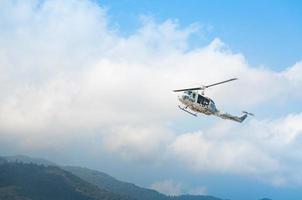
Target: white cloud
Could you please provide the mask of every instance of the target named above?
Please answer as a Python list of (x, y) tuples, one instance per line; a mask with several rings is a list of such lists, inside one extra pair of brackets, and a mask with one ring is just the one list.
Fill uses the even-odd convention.
[(103, 142), (105, 146), (109, 151), (114, 152), (122, 156), (127, 159), (135, 160), (139, 160), (152, 161), (153, 163), (157, 161), (161, 161), (162, 157), (162, 154), (165, 150), (165, 146), (170, 143), (173, 138), (173, 134), (169, 133), (169, 131), (165, 130), (159, 130), (158, 128), (150, 127), (139, 127), (135, 128), (131, 127), (121, 127), (108, 132), (104, 138)]
[(178, 137), (176, 139), (171, 145), (171, 150), (175, 155), (175, 157), (188, 164), (189, 167), (197, 171), (212, 171), (250, 174), (274, 171), (279, 170), (279, 163), (271, 158), (252, 144), (243, 140), (235, 141), (234, 140), (228, 141), (224, 140), (220, 141), (214, 138), (206, 138), (203, 133), (198, 132), (196, 133), (188, 133)]
[(162, 180), (164, 181), (160, 181), (153, 183), (150, 187), (150, 188), (156, 190), (161, 193), (172, 196), (176, 196), (182, 194), (182, 184), (180, 182), (176, 182), (171, 180)]
[(203, 186), (201, 186), (193, 188), (188, 191), (188, 194), (195, 195), (206, 195), (208, 194), (208, 190), (207, 187)]
[[(185, 163), (188, 168), (198, 172), (219, 172), (231, 174), (239, 174), (259, 179), (270, 182), (275, 185), (280, 185), (288, 183), (302, 184), (301, 180), (293, 178), (297, 175), (301, 173), (300, 166), (292, 163), (301, 163), (301, 157), (299, 153), (302, 149), (300, 144), (302, 132), (302, 119), (301, 114), (291, 114), (283, 118), (272, 120), (251, 120), (244, 125), (236, 126), (237, 125), (227, 126), (229, 122), (225, 122), (214, 124), (215, 127), (205, 132), (186, 133), (179, 136), (170, 144), (169, 150), (181, 163)], [(226, 129), (221, 128), (217, 130), (216, 126), (227, 127)]]
[[(0, 133), (1, 141), (18, 140), (15, 145), (24, 148), (60, 148), (73, 141), (74, 134), (89, 138), (93, 136), (101, 141), (95, 143), (127, 159), (161, 161), (168, 159), (175, 159), (197, 171), (210, 170), (228, 173), (251, 174), (265, 177), (278, 183), (283, 181), (284, 176), (298, 183), (298, 178), (291, 173), (298, 163), (302, 162), (300, 155), (301, 114), (293, 114), (273, 120), (254, 120), (249, 123), (237, 125), (226, 122), (219, 122), (210, 129), (177, 135), (169, 126), (184, 115), (176, 109), (177, 101), (171, 89), (210, 83), (232, 77), (239, 77), (241, 81), (227, 86), (217, 87), (207, 93), (219, 103), (218, 108), (229, 108), (233, 110), (247, 109), (261, 105), (271, 105), (271, 102), (301, 100), (300, 90), (302, 83), (301, 62), (280, 72), (261, 67), (250, 67), (243, 55), (233, 53), (229, 47), (217, 38), (207, 46), (191, 49), (188, 44), (188, 40), (193, 32), (197, 31), (197, 26), (181, 27), (175, 19), (158, 23), (148, 17), (143, 20), (142, 27), (128, 37), (121, 37), (118, 30), (110, 27), (106, 10), (92, 1), (80, 1), (76, 0), (64, 1), (18, 1), (0, 1), (0, 3), (0, 87)], [(272, 173), (276, 173), (279, 177), (273, 177)]]
[(168, 179), (166, 180), (158, 181), (154, 183), (150, 186), (150, 188), (156, 190), (161, 193), (172, 196), (185, 195), (183, 194), (198, 195), (207, 195), (208, 190), (206, 186), (189, 187), (185, 184), (181, 182)]

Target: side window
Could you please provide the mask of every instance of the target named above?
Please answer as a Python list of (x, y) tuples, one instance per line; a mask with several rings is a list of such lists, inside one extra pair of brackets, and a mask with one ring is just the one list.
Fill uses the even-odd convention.
[(197, 103), (201, 104), (202, 100), (203, 99), (201, 95), (198, 95)]
[(194, 100), (196, 96), (196, 93), (193, 93), (192, 96)]

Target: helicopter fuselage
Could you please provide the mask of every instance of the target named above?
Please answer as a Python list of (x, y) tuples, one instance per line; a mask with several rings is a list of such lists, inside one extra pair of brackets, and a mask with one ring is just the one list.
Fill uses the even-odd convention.
[(214, 101), (209, 98), (197, 93), (197, 92), (188, 90), (190, 91), (186, 91), (179, 95), (178, 98), (181, 103), (185, 105), (185, 109), (189, 108), (190, 110), (208, 115), (212, 115), (217, 113), (218, 111), (216, 108)]

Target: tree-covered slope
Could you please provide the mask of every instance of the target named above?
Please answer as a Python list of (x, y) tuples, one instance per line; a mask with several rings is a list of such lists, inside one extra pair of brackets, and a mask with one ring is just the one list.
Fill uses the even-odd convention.
[(74, 174), (86, 181), (99, 187), (100, 188), (108, 190), (116, 193), (122, 195), (127, 195), (134, 198), (142, 200), (221, 200), (221, 199), (209, 196), (191, 195), (184, 195), (172, 197), (162, 194), (154, 190), (139, 187), (133, 184), (120, 181), (104, 173), (97, 171), (79, 167), (72, 167), (62, 167), (66, 170)]
[[(41, 169), (35, 171), (45, 175), (49, 173), (54, 170), (55, 171), (60, 172), (63, 177), (71, 177), (72, 181), (68, 181), (70, 187), (79, 192), (78, 189), (74, 184), (76, 182), (83, 182), (89, 183), (89, 188), (86, 184), (86, 187), (80, 186), (81, 189), (88, 187), (89, 189), (90, 196), (94, 193), (93, 190), (101, 190), (102, 192), (106, 191), (107, 193), (111, 192), (114, 197), (123, 198), (123, 199), (128, 198), (140, 200), (221, 200), (221, 199), (209, 196), (191, 195), (171, 196), (167, 196), (158, 192), (154, 190), (144, 188), (137, 186), (134, 184), (120, 181), (111, 176), (104, 173), (98, 171), (80, 167), (66, 166), (65, 167), (59, 166), (51, 162), (44, 159), (34, 158), (23, 156), (8, 156), (0, 158), (0, 163), (6, 162), (12, 164), (16, 162), (24, 166), (29, 166), (38, 167), (32, 163), (43, 165)], [(1, 189), (5, 191), (4, 194), (22, 194), (14, 184), (13, 187), (7, 187), (1, 188), (1, 176), (0, 178), (0, 192), (1, 194)], [(51, 185), (55, 185), (55, 182), (58, 181), (62, 182), (63, 181), (58, 179), (53, 181)], [(71, 191), (67, 187), (66, 192), (68, 193)], [(27, 165), (20, 163), (24, 163), (31, 164), (33, 165)], [(80, 194), (83, 195), (83, 193), (81, 190)], [(53, 190), (53, 188), (49, 188), (47, 189)], [(88, 195), (84, 195), (86, 199)], [(52, 164), (58, 167), (51, 166)], [(24, 180), (24, 177), (19, 177)], [(71, 173), (65, 172), (67, 171), (71, 172)], [(39, 185), (34, 187), (38, 187), (39, 189)], [(92, 191), (91, 187), (94, 188)], [(90, 197), (93, 198), (98, 198), (96, 197)], [(25, 190), (26, 188), (21, 189)]]
[(11, 200), (72, 200), (130, 200), (131, 198), (122, 196), (97, 187), (84, 181), (71, 173), (54, 166), (49, 166), (47, 167), (34, 164), (12, 163), (2, 163), (0, 166), (0, 199)]

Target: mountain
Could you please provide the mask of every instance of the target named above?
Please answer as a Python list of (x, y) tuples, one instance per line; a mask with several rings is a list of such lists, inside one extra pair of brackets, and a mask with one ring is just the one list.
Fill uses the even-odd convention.
[(6, 163), (7, 161), (7, 160), (1, 157), (0, 158), (0, 164)]
[[(167, 196), (156, 191), (151, 189), (148, 189), (137, 186), (134, 184), (120, 181), (111, 176), (104, 173), (86, 168), (70, 166), (59, 166), (54, 163), (44, 159), (32, 158), (27, 156), (20, 155), (16, 156), (12, 156), (0, 157), (0, 164), (4, 162), (8, 162), (8, 164), (19, 164), (25, 166), (28, 164), (32, 164), (29, 166), (36, 166), (32, 168), (38, 167), (34, 164), (41, 165), (44, 176), (48, 176), (49, 174), (47, 169), (56, 169), (55, 171), (60, 171), (59, 175), (60, 173), (63, 177), (67, 177), (63, 174), (68, 173), (68, 177), (72, 177), (72, 181), (83, 181), (82, 185), (89, 184), (90, 191), (98, 189), (104, 192), (104, 191), (111, 192), (112, 196), (117, 195), (121, 198), (143, 200), (223, 200), (218, 198), (210, 196), (192, 195), (171, 196)], [(19, 194), (16, 188), (6, 187), (5, 190), (6, 194), (12, 193), (15, 194), (15, 193)], [(42, 173), (38, 169), (36, 172)], [(0, 178), (0, 188), (1, 186), (1, 176)], [(35, 172), (32, 172), (33, 177)], [(68, 194), (71, 191), (67, 190)], [(91, 189), (92, 186), (95, 189)], [(86, 185), (84, 188), (89, 186)], [(1, 197), (0, 195), (0, 200), (2, 200)], [(67, 183), (71, 183), (70, 181)], [(1, 194), (1, 187), (0, 192)]]
[(139, 187), (131, 183), (123, 182), (116, 179), (104, 173), (97, 171), (79, 167), (67, 166), (62, 168), (69, 171), (77, 176), (90, 183), (99, 187), (100, 188), (108, 190), (121, 195), (127, 195), (134, 198), (144, 200), (223, 200), (218, 198), (210, 196), (192, 195), (171, 196), (167, 196), (158, 192), (154, 190)]
[(134, 200), (131, 198), (126, 196), (122, 196), (106, 190), (98, 188), (98, 187), (86, 182), (69, 172), (55, 166), (47, 166), (13, 162), (3, 162), (0, 166), (0, 199), (7, 200), (54, 200), (52, 199), (61, 200), (70, 200), (68, 199), (77, 200)]
[[(191, 195), (171, 196), (167, 196), (156, 191), (155, 190), (139, 187), (134, 184), (120, 181), (111, 176), (104, 173), (86, 168), (70, 166), (59, 166), (56, 164), (47, 160), (38, 158), (34, 158), (22, 155), (15, 156), (7, 156), (2, 158), (8, 162), (33, 163), (40, 165), (49, 166), (57, 166), (65, 170), (70, 172), (76, 176), (91, 184), (96, 186), (101, 189), (113, 192), (122, 196), (125, 196), (141, 200), (223, 200), (221, 199), (209, 196)], [(0, 158), (0, 163), (1, 163), (1, 156)]]
[(63, 169), (67, 170), (81, 178), (86, 181), (99, 187), (100, 188), (106, 189), (119, 194), (124, 195), (128, 195), (135, 198), (139, 199), (148, 200), (167, 200), (170, 198), (154, 190), (142, 188), (130, 183), (123, 182), (116, 179), (104, 173), (98, 171), (87, 169), (88, 168), (74, 167), (69, 166), (67, 167), (63, 167)]

